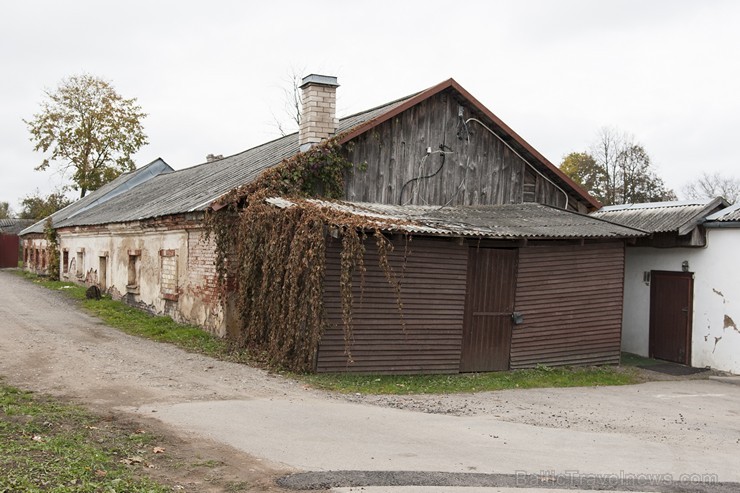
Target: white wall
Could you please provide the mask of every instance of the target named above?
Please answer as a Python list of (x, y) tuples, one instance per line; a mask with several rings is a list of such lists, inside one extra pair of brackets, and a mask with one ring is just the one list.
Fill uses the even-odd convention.
[[(125, 226), (112, 226), (86, 230), (59, 230), (60, 250), (60, 261), (63, 265), (64, 251), (68, 252), (68, 272), (64, 275), (64, 265), (59, 269), (62, 280), (90, 284), (99, 284), (101, 280), (101, 256), (106, 266), (106, 290), (115, 298), (123, 298), (156, 314), (167, 314), (179, 321), (198, 325), (218, 333), (223, 333), (223, 314), (215, 292), (215, 270), (211, 254), (203, 260), (204, 252), (213, 252), (213, 245), (200, 243), (202, 231), (177, 228), (140, 228), (130, 224)], [(141, 252), (137, 262), (137, 288), (129, 286), (129, 254)], [(76, 265), (78, 253), (84, 249), (82, 275), (78, 277)], [(165, 269), (160, 251), (168, 251)], [(172, 292), (177, 293), (177, 299), (172, 299)], [(172, 269), (173, 260), (177, 265)]]
[[(625, 288), (622, 347), (626, 351), (646, 356), (649, 350), (649, 329), (650, 287), (643, 282), (643, 272), (653, 270), (680, 271), (682, 262), (687, 259), (694, 274), (694, 306), (692, 336), (692, 366), (713, 368), (740, 374), (740, 258), (740, 229), (707, 229), (707, 246), (703, 248), (679, 248), (663, 249), (635, 247), (626, 249), (625, 276)], [(732, 328), (732, 321), (738, 327)]]

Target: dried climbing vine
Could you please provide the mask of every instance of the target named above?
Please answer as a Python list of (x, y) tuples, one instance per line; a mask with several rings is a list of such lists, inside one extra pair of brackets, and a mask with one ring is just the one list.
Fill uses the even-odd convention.
[[(345, 347), (348, 358), (352, 331), (353, 278), (357, 275), (364, 279), (365, 240), (369, 231), (375, 236), (381, 268), (398, 296), (400, 309), (400, 287), (387, 258), (394, 247), (377, 227), (369, 225), (364, 218), (325, 207), (307, 199), (319, 197), (327, 199), (344, 198), (344, 175), (353, 169), (353, 164), (345, 158), (336, 139), (332, 139), (294, 156), (267, 170), (255, 181), (230, 192), (220, 200), (221, 208), (206, 215), (207, 234), (214, 239), (216, 250), (216, 266), (223, 295), (230, 296), (239, 317), (240, 330), (235, 342), (265, 355), (271, 364), (295, 371), (309, 371), (314, 368), (318, 345), (327, 323), (323, 302), (327, 238), (329, 230), (341, 239), (340, 270), (340, 291)], [(265, 199), (277, 196), (289, 199), (295, 206), (280, 208), (268, 204)]]

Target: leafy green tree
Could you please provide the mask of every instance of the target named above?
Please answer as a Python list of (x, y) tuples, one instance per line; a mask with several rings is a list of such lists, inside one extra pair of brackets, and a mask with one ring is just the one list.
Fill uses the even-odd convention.
[(642, 145), (635, 142), (633, 137), (610, 128), (602, 128), (599, 132), (598, 139), (592, 146), (590, 152), (575, 152), (567, 154), (559, 168), (572, 179), (579, 184), (604, 205), (675, 200), (676, 196), (674, 192), (666, 187), (663, 181), (655, 172), (649, 155)]
[(65, 195), (63, 190), (58, 190), (46, 196), (42, 196), (37, 189), (34, 194), (28, 195), (22, 199), (21, 203), (22, 207), (19, 217), (23, 219), (29, 219), (40, 220), (69, 205), (71, 202)]
[(599, 166), (593, 156), (585, 152), (572, 152), (563, 158), (560, 168), (564, 173), (585, 189), (600, 201), (604, 202), (604, 196), (607, 185), (607, 176), (603, 168)]
[(0, 219), (6, 219), (11, 217), (11, 212), (10, 207), (8, 202), (0, 202)]
[(122, 173), (135, 169), (131, 156), (148, 142), (141, 122), (146, 115), (136, 103), (136, 99), (123, 99), (108, 81), (86, 74), (73, 76), (63, 80), (55, 91), (46, 91), (46, 97), (41, 104), (41, 110), (27, 124), (35, 150), (48, 154), (36, 170), (45, 170), (56, 160), (63, 173), (71, 171), (72, 188), (80, 191), (80, 197), (114, 179)]

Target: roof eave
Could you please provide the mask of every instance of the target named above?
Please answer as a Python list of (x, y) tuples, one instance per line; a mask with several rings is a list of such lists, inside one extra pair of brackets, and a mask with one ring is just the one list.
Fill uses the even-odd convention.
[(721, 197), (717, 197), (711, 201), (700, 211), (693, 217), (679, 227), (677, 232), (679, 236), (686, 235), (696, 228), (699, 224), (705, 223), (707, 216), (711, 215), (715, 209), (721, 206), (723, 208), (728, 206), (728, 203)]
[(451, 87), (460, 94), (497, 126), (512, 138), (541, 164), (571, 189), (573, 193), (589, 203), (592, 208), (597, 209), (601, 208), (602, 204), (588, 193), (535, 149), (458, 83), (454, 79), (450, 78), (426, 90), (422, 91), (402, 104), (341, 134), (338, 139), (341, 145), (348, 141), (387, 121), (417, 104)]

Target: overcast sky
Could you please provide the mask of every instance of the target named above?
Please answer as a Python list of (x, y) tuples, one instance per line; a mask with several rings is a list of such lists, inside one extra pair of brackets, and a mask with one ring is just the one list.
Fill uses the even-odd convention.
[(33, 171), (44, 157), (34, 152), (24, 120), (36, 114), (45, 89), (54, 89), (63, 77), (86, 72), (109, 80), (123, 97), (135, 97), (148, 115), (143, 124), (151, 142), (134, 157), (140, 167), (160, 156), (177, 170), (203, 162), (208, 153), (231, 155), (279, 136), (274, 116), (286, 121), (283, 90), (290, 70), (338, 76), (338, 116), (351, 114), (428, 87), (452, 77), (556, 165), (568, 152), (588, 149), (600, 127), (611, 126), (630, 133), (648, 150), (660, 176), (677, 192), (702, 171), (716, 171), (740, 178), (736, 148), (740, 126), (740, 1), (557, 0), (479, 1), (304, 1), (300, 2), (192, 1), (25, 1), (4, 2), (0, 26), (0, 199), (18, 211), (20, 198), (37, 190), (46, 193), (68, 181), (58, 173)]

